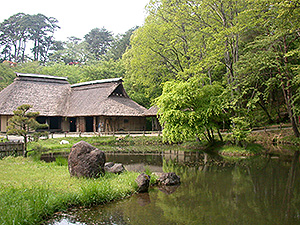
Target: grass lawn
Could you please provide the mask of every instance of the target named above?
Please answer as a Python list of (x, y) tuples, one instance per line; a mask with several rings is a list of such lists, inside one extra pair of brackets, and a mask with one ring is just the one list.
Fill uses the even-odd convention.
[(85, 206), (102, 203), (126, 197), (134, 193), (137, 187), (135, 180), (138, 174), (131, 172), (126, 172), (119, 175), (112, 174), (108, 174), (98, 179), (71, 178), (68, 171), (67, 166), (60, 166), (55, 163), (36, 162), (29, 158), (16, 157), (18, 158), (8, 157), (0, 160), (0, 224), (38, 224), (48, 219), (56, 212), (64, 210), (72, 206)]
[[(128, 136), (121, 137), (105, 136), (98, 137), (97, 135), (93, 137), (69, 137), (46, 139), (42, 139), (37, 142), (30, 142), (28, 145), (28, 150), (34, 150), (38, 149), (39, 151), (56, 152), (68, 152), (74, 144), (80, 141), (85, 141), (98, 148), (104, 151), (136, 151), (134, 150), (141, 151), (148, 151), (163, 150), (169, 146), (162, 144), (162, 137), (158, 136), (140, 136), (136, 137)], [(60, 144), (60, 140), (65, 140), (69, 141), (69, 144)], [(134, 148), (137, 147), (143, 146), (143, 148)], [(157, 149), (154, 149), (153, 146), (157, 146)]]

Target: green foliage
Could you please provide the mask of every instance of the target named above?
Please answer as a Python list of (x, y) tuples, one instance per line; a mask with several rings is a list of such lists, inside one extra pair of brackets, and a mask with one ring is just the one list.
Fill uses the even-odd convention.
[(257, 105), (265, 111), (269, 118), (270, 122), (274, 121), (271, 114), (275, 105), (278, 121), (282, 112), (287, 112), (296, 137), (300, 136), (295, 119), (299, 106), (298, 95), (299, 97), (298, 80), (299, 56), (298, 58), (300, 44), (298, 27), (300, 6), (294, 2), (281, 1), (277, 0), (265, 1), (251, 0), (250, 3), (249, 9), (241, 13), (241, 17), (242, 25), (246, 27), (245, 33), (251, 30), (258, 31), (256, 36), (249, 38), (249, 42), (245, 46), (245, 51), (240, 60), (239, 70), (242, 75), (240, 85), (245, 90), (243, 98), (247, 96), (257, 96)]
[(236, 118), (232, 118), (232, 125), (231, 129), (232, 133), (231, 137), (233, 141), (236, 145), (241, 145), (246, 142), (247, 137), (251, 132), (251, 130), (249, 130), (249, 123), (245, 117), (234, 117)]
[(47, 148), (43, 147), (40, 143), (34, 142), (32, 142), (28, 148), (29, 149), (31, 150), (28, 150), (28, 154), (32, 159), (36, 161), (40, 161), (41, 155), (47, 152), (48, 150)]
[(11, 68), (11, 66), (9, 62), (3, 62), (5, 63), (0, 63), (0, 91), (13, 82), (14, 76), (15, 78), (14, 72)]
[(96, 28), (92, 29), (89, 33), (84, 36), (85, 40), (87, 44), (86, 49), (87, 47), (88, 52), (92, 53), (93, 59), (100, 60), (107, 52), (111, 42), (113, 41), (113, 38), (112, 33), (107, 30), (104, 27), (100, 29), (98, 28)]
[(96, 61), (88, 63), (84, 65), (68, 65), (63, 62), (50, 62), (45, 65), (41, 65), (38, 61), (33, 62), (21, 63), (11, 66), (9, 62), (0, 63), (0, 91), (7, 86), (12, 83), (15, 77), (15, 72), (23, 73), (36, 74), (43, 74), (62, 77), (67, 77), (69, 82), (72, 84), (86, 81), (104, 79), (111, 78), (124, 77), (125, 71), (122, 61), (108, 60), (110, 61)]
[(126, 50), (130, 48), (130, 39), (133, 33), (138, 27), (135, 27), (130, 29), (123, 34), (120, 34), (115, 37), (111, 44), (111, 47), (110, 47), (106, 56), (106, 58), (115, 60), (119, 60), (122, 59), (123, 54), (127, 51)]
[(159, 108), (160, 122), (164, 126), (163, 133), (165, 140), (172, 143), (181, 142), (193, 136), (199, 138), (200, 134), (204, 134), (209, 142), (214, 142), (213, 130), (219, 130), (222, 123), (227, 117), (225, 109), (223, 107), (224, 103), (223, 88), (220, 84), (216, 83), (210, 84), (209, 79), (204, 76), (195, 77), (191, 78), (186, 82), (169, 82), (165, 83), (162, 95), (157, 100), (157, 104)]
[(132, 48), (127, 51), (123, 57), (126, 68), (126, 87), (131, 97), (142, 105), (149, 106), (162, 92), (162, 84), (167, 81), (174, 80), (186, 80), (200, 73), (205, 73), (210, 77), (211, 82), (224, 80), (227, 84), (229, 89), (233, 89), (237, 75), (234, 66), (239, 56), (238, 42), (239, 38), (239, 33), (242, 28), (238, 26), (237, 14), (243, 9), (245, 4), (242, 0), (233, 5), (230, 1), (209, 1), (203, 0), (191, 1), (176, 1), (157, 0), (149, 2), (148, 9), (149, 16), (146, 19), (144, 26), (136, 30), (131, 40)]
[(113, 78), (124, 77), (125, 71), (124, 67), (121, 61), (115, 61), (111, 59), (107, 61), (96, 61), (92, 63), (90, 63), (86, 66), (83, 66), (81, 70), (82, 70), (82, 77), (81, 82), (87, 81), (105, 79), (109, 78)]
[(49, 126), (47, 125), (38, 123), (35, 119), (39, 114), (39, 112), (31, 112), (29, 111), (32, 106), (27, 104), (25, 104), (18, 107), (17, 110), (13, 111), (14, 115), (13, 117), (8, 120), (9, 125), (7, 128), (7, 135), (12, 134), (16, 135), (21, 136), (23, 137), (25, 146), (24, 155), (25, 157), (27, 154), (27, 148), (28, 136), (30, 131), (34, 131), (37, 129), (45, 128)]
[(245, 147), (243, 147), (235, 145), (229, 145), (224, 146), (219, 149), (218, 153), (224, 156), (239, 156), (237, 157), (244, 156), (249, 156), (260, 155), (264, 150), (261, 145), (255, 144), (250, 144)]
[(88, 52), (87, 47), (87, 43), (85, 42), (79, 42), (81, 39), (74, 37), (69, 37), (67, 42), (61, 43), (63, 44), (59, 48), (49, 55), (49, 61), (59, 63), (70, 64), (83, 63), (87, 61), (92, 58), (91, 53)]
[(29, 41), (33, 45), (32, 52), (34, 61), (39, 60), (45, 62), (47, 58), (50, 47), (54, 42), (53, 39), (53, 34), (59, 26), (57, 25), (58, 21), (52, 17), (47, 17), (42, 14), (31, 15), (22, 13), (18, 13), (5, 20), (0, 24), (0, 47), (1, 51), (0, 60), (1, 62), (5, 60), (16, 62), (22, 62), (26, 61), (29, 57), (25, 54)]
[(44, 74), (62, 77), (67, 77), (69, 82), (72, 84), (77, 83), (79, 83), (83, 78), (83, 74), (82, 69), (83, 68), (78, 65), (67, 65), (63, 63), (50, 63), (49, 65), (45, 66), (40, 66), (40, 74)]
[(68, 158), (60, 156), (59, 156), (55, 158), (55, 160), (54, 164), (60, 166), (68, 166)]

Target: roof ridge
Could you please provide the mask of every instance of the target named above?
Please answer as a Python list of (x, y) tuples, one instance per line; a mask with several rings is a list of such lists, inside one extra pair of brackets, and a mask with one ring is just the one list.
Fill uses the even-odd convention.
[(96, 80), (84, 82), (71, 85), (71, 89), (73, 87), (76, 87), (90, 85), (104, 83), (108, 83), (122, 81), (123, 78), (121, 77), (119, 78), (112, 78), (108, 79)]
[(16, 73), (16, 76), (19, 77), (27, 77), (40, 78), (49, 79), (62, 80), (66, 80), (66, 82), (68, 78), (66, 77), (61, 77), (48, 75), (36, 74), (30, 74), (20, 73)]

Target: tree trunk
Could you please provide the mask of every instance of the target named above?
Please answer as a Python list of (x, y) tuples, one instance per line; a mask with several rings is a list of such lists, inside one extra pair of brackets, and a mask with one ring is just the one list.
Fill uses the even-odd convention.
[(24, 140), (24, 146), (23, 153), (23, 157), (27, 157), (27, 136), (23, 136)]
[[(288, 113), (292, 127), (294, 134), (296, 137), (300, 137), (300, 135), (295, 118), (294, 112), (292, 108), (291, 102), (291, 98), (290, 96), (291, 94), (290, 87), (286, 88), (283, 82), (282, 84), (282, 88), (284, 96), (284, 97), (286, 104)], [(290, 85), (288, 84), (287, 84), (288, 86)]]
[(221, 133), (219, 128), (217, 131), (221, 142), (223, 142), (223, 138)]

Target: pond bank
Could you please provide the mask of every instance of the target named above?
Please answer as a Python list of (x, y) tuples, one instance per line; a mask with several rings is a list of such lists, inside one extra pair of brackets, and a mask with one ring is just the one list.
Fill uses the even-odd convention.
[(126, 199), (98, 206), (83, 208), (73, 208), (56, 217), (47, 224), (51, 225), (78, 224), (294, 224), (299, 224), (300, 220), (298, 212), (300, 201), (298, 194), (300, 190), (299, 179), (299, 153), (290, 158), (282, 157), (255, 157), (225, 158), (218, 155), (210, 155), (206, 153), (185, 151), (178, 154), (164, 154), (160, 157), (145, 155), (130, 156), (125, 154), (113, 154), (109, 156), (109, 160), (121, 162), (128, 168), (135, 169), (138, 162), (142, 161), (145, 167), (154, 171), (161, 170), (168, 172), (175, 171), (180, 177), (182, 182), (180, 186), (165, 188), (155, 187), (145, 194), (136, 194)]
[(52, 216), (54, 213), (65, 210), (73, 206), (88, 206), (107, 202), (129, 196), (135, 192), (137, 187), (135, 180), (138, 174), (134, 172), (126, 172), (119, 175), (111, 174), (107, 174), (99, 179), (85, 179), (71, 178), (68, 171), (67, 166), (59, 166), (54, 163), (36, 162), (29, 158), (16, 157), (18, 158), (8, 157), (0, 160), (0, 224), (38, 224)]
[[(251, 133), (243, 147), (227, 144), (225, 144), (230, 142), (225, 135), (224, 143), (218, 142), (212, 145), (209, 145), (205, 142), (198, 142), (195, 140), (189, 140), (183, 143), (170, 145), (163, 142), (162, 136), (127, 136), (119, 137), (109, 136), (77, 137), (57, 138), (42, 140), (30, 143), (29, 150), (34, 150), (33, 154), (39, 154), (47, 152), (53, 154), (56, 152), (69, 152), (73, 144), (83, 140), (89, 143), (103, 151), (108, 152), (124, 152), (133, 153), (140, 152), (151, 153), (168, 151), (175, 148), (178, 150), (191, 151), (199, 151), (218, 152), (224, 155), (236, 155), (247, 156), (270, 153), (273, 154), (281, 154), (283, 153), (278, 147), (274, 148), (275, 145), (279, 145), (281, 143), (287, 143), (295, 145), (300, 144), (299, 138), (293, 137), (292, 129), (287, 128), (283, 129), (267, 129), (257, 130)], [(68, 141), (68, 144), (59, 144), (63, 140)], [(293, 154), (293, 152), (284, 152), (284, 154)]]

